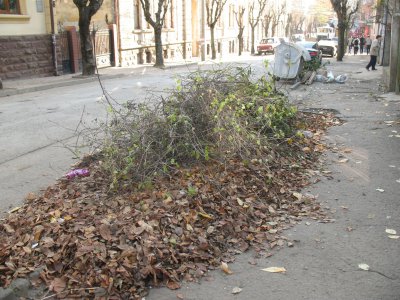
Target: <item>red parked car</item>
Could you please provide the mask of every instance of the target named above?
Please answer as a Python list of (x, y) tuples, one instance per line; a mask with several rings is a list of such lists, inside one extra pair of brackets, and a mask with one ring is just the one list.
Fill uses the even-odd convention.
[(273, 54), (274, 52), (274, 48), (280, 43), (278, 39), (273, 37), (271, 38), (262, 39), (257, 47), (257, 51), (259, 55), (264, 54), (270, 53)]

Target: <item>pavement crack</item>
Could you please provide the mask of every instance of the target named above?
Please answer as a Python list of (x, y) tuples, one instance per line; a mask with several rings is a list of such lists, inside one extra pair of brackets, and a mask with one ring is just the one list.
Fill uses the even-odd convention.
[(371, 272), (376, 273), (388, 279), (392, 280), (396, 280), (398, 278), (396, 277), (392, 277), (388, 276), (381, 272), (375, 270), (369, 269), (368, 272)]
[(52, 146), (61, 142), (66, 141), (76, 136), (74, 135), (68, 137), (45, 145), (32, 150), (21, 154), (17, 156), (10, 158), (0, 162), (0, 166), (22, 157), (44, 149), (48, 147)]

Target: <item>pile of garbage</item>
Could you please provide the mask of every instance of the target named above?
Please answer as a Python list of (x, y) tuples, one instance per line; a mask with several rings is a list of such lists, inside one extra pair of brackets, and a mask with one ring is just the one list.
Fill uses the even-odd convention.
[(315, 77), (315, 81), (319, 82), (330, 83), (334, 82), (343, 84), (344, 83), (347, 81), (348, 77), (348, 75), (346, 74), (339, 75), (335, 77), (332, 71), (323, 70), (322, 73), (324, 73), (327, 75), (321, 74), (317, 74)]
[(297, 82), (293, 85), (292, 84), (291, 89), (295, 89), (296, 88), (301, 84), (310, 85), (315, 81), (319, 82), (330, 83), (334, 82), (344, 84), (347, 80), (349, 75), (345, 74), (339, 75), (335, 77), (332, 71), (328, 71), (325, 69), (319, 69), (315, 71), (307, 71), (302, 77), (301, 81)]

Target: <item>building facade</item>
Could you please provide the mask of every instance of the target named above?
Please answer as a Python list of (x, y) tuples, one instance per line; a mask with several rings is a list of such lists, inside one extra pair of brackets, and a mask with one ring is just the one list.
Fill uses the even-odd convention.
[[(78, 10), (71, 0), (1, 0), (0, 5), (0, 79), (7, 79), (56, 75), (79, 72), (80, 60)], [(99, 67), (113, 66), (128, 67), (143, 64), (151, 64), (155, 62), (155, 44), (153, 28), (146, 22), (140, 0), (104, 0), (101, 9), (92, 17), (92, 25), (97, 62)], [(170, 0), (170, 4), (165, 20), (162, 35), (164, 59), (168, 62), (174, 60), (207, 59), (211, 58), (211, 33), (206, 21), (207, 16), (205, 3), (210, 0)], [(215, 27), (215, 44), (218, 58), (239, 52), (237, 13), (240, 5), (245, 9), (244, 17), (243, 51), (249, 51), (251, 46), (251, 28), (249, 24), (249, 5), (255, 0), (228, 0)], [(284, 36), (287, 16), (283, 11), (275, 15), (277, 24), (270, 23), (269, 34)], [(262, 15), (255, 31), (255, 45), (266, 33), (264, 18)], [(282, 3), (288, 0), (274, 0), (265, 9), (276, 11), (282, 10)], [(159, 0), (153, 0), (152, 5), (156, 4)]]
[(46, 11), (49, 11), (49, 3), (44, 0), (4, 0), (0, 2), (0, 78), (5, 79), (11, 79), (24, 77), (43, 76), (48, 76), (54, 74), (54, 62), (50, 20)]

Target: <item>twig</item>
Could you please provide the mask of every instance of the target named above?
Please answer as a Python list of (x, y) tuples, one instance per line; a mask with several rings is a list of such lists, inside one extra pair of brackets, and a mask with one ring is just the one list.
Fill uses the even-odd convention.
[(95, 287), (93, 288), (83, 288), (73, 289), (65, 290), (61, 292), (50, 295), (40, 299), (40, 300), (44, 300), (49, 299), (53, 297), (55, 297), (60, 294), (63, 294), (67, 292), (69, 293), (78, 291), (87, 290), (94, 290), (99, 289), (99, 287)]

